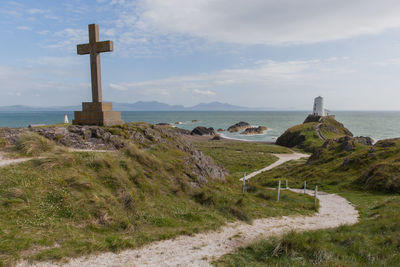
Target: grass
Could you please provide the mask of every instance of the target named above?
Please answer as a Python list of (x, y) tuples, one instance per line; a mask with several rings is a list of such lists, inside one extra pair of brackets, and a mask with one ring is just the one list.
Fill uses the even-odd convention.
[[(21, 258), (32, 260), (54, 260), (105, 251), (117, 251), (127, 248), (134, 248), (156, 240), (168, 239), (183, 234), (191, 234), (210, 229), (216, 229), (227, 222), (239, 220), (251, 223), (254, 218), (295, 214), (313, 214), (313, 198), (288, 192), (282, 192), (281, 200), (278, 204), (275, 199), (276, 192), (250, 183), (247, 194), (241, 194), (241, 186), (236, 177), (227, 177), (226, 181), (209, 183), (202, 186), (194, 185), (184, 164), (187, 154), (178, 148), (173, 138), (169, 137), (168, 142), (154, 143), (147, 147), (140, 147), (132, 143), (122, 150), (108, 153), (69, 152), (55, 148), (36, 136), (29, 136), (22, 139), (19, 150), (26, 154), (47, 156), (16, 165), (0, 168), (0, 265), (11, 265)], [(287, 150), (276, 147), (268, 147), (272, 150), (282, 152)]]
[(215, 266), (331, 266), (398, 266), (400, 258), (399, 250), (400, 246), (400, 212), (400, 196), (356, 191), (345, 191), (342, 195), (356, 205), (360, 212), (360, 223), (352, 226), (342, 226), (334, 229), (313, 231), (302, 233), (290, 233), (280, 237), (257, 242), (232, 254), (226, 255), (214, 263)]
[(310, 189), (317, 185), (321, 190), (340, 194), (354, 204), (360, 213), (360, 223), (350, 226), (342, 226), (334, 229), (313, 231), (302, 233), (289, 233), (283, 236), (257, 242), (226, 256), (214, 262), (214, 266), (361, 266), (399, 266), (400, 256), (399, 252), (400, 248), (400, 187), (398, 171), (400, 156), (400, 139), (381, 140), (372, 147), (356, 144), (353, 151), (342, 151), (340, 144), (333, 144), (328, 148), (320, 148), (320, 157), (307, 163), (305, 160), (297, 162), (289, 162), (277, 168), (254, 177), (254, 184), (267, 187), (276, 184), (277, 179), (288, 179), (290, 187), (301, 187), (305, 179)]
[(214, 161), (224, 166), (234, 178), (238, 178), (242, 177), (244, 172), (250, 173), (263, 168), (278, 160), (277, 156), (273, 156), (273, 153), (293, 153), (287, 148), (275, 145), (250, 142), (245, 142), (226, 140), (220, 141), (203, 141), (193, 142), (196, 148), (214, 159)]
[(27, 132), (19, 137), (18, 139), (15, 147), (17, 151), (21, 154), (25, 156), (38, 156), (42, 154), (42, 153), (49, 152), (53, 151), (56, 147), (54, 143), (44, 137), (32, 132)]

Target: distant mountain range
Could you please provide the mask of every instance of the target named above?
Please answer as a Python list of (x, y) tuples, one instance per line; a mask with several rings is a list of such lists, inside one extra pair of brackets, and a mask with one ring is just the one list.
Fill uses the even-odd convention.
[[(182, 105), (171, 105), (155, 101), (140, 101), (132, 104), (126, 103), (113, 103), (114, 110), (125, 111), (234, 111), (257, 110), (266, 110), (268, 109), (258, 109), (239, 106), (218, 102), (205, 103), (201, 103), (192, 107), (185, 107)], [(15, 105), (11, 106), (6, 106), (0, 107), (0, 111), (7, 112), (23, 112), (46, 111), (68, 111), (81, 110), (81, 106), (76, 106), (40, 107), (36, 107), (20, 105)], [(274, 108), (269, 108), (268, 110), (270, 110)]]

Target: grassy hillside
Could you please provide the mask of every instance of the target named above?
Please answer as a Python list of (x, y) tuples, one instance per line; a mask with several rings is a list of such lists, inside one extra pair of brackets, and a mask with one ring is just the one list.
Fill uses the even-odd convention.
[[(108, 129), (119, 137), (112, 142), (125, 145), (121, 149), (105, 153), (85, 152), (71, 152), (36, 134), (29, 134), (19, 139), (14, 147), (8, 146), (4, 151), (14, 151), (14, 156), (18, 154), (42, 156), (28, 162), (0, 168), (0, 265), (9, 265), (21, 258), (35, 260), (58, 259), (68, 256), (76, 256), (104, 251), (116, 251), (126, 248), (133, 248), (157, 240), (170, 238), (182, 234), (190, 234), (209, 229), (215, 229), (230, 221), (240, 220), (251, 222), (253, 218), (294, 214), (313, 214), (313, 198), (286, 192), (278, 204), (275, 200), (275, 192), (253, 185), (245, 195), (241, 194), (241, 185), (236, 177), (226, 176), (224, 180), (208, 178), (207, 182), (198, 178), (193, 171), (199, 163), (193, 162), (192, 157), (200, 155), (178, 136), (166, 133), (171, 129), (153, 128), (149, 125), (132, 125)], [(132, 138), (132, 130), (149, 135), (152, 139)], [(232, 166), (231, 158), (226, 157), (226, 161), (221, 159), (220, 163)], [(65, 137), (55, 136), (55, 142)], [(93, 140), (93, 132), (87, 137)]]
[(381, 140), (373, 146), (361, 145), (353, 139), (348, 139), (341, 142), (328, 141), (323, 147), (316, 149), (312, 156), (308, 161), (288, 163), (275, 169), (255, 177), (254, 183), (260, 186), (267, 186), (276, 184), (276, 179), (288, 179), (290, 187), (301, 187), (305, 179), (310, 189), (317, 185), (324, 191), (339, 193), (353, 203), (360, 212), (360, 223), (352, 226), (345, 226), (330, 230), (321, 230), (302, 233), (290, 233), (284, 236), (258, 242), (229, 255), (223, 257), (214, 263), (217, 266), (310, 266), (314, 265), (323, 266), (398, 266), (400, 258), (399, 250), (400, 246), (400, 176), (399, 172), (400, 152), (400, 139)]
[[(332, 117), (327, 117), (322, 119), (318, 122), (308, 122), (294, 126), (285, 131), (277, 140), (276, 143), (279, 145), (292, 148), (297, 148), (302, 149), (309, 152), (320, 146), (324, 143), (325, 139), (330, 139), (339, 138), (348, 135), (352, 135), (350, 131)], [(319, 130), (320, 136), (318, 133)]]
[(231, 176), (238, 178), (242, 177), (244, 172), (248, 174), (255, 171), (264, 168), (279, 159), (272, 154), (277, 153), (293, 153), (287, 148), (275, 145), (250, 142), (245, 142), (230, 140), (215, 141), (211, 140), (210, 141), (194, 142), (195, 147), (207, 155), (213, 158), (213, 160), (227, 168)]

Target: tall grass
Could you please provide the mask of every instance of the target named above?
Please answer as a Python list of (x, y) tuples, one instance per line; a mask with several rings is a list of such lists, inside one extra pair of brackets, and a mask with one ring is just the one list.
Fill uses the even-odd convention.
[(16, 146), (17, 151), (24, 155), (29, 156), (38, 156), (45, 152), (50, 152), (54, 150), (55, 148), (55, 144), (51, 141), (40, 135), (32, 132), (28, 132), (23, 134), (17, 139)]

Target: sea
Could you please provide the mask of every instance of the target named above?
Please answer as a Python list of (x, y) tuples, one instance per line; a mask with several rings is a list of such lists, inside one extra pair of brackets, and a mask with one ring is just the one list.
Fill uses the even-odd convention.
[[(269, 129), (263, 134), (257, 135), (244, 135), (237, 133), (222, 132), (222, 136), (227, 138), (251, 141), (264, 141), (273, 142), (289, 127), (302, 123), (310, 112), (308, 111), (160, 111), (127, 111), (122, 113), (122, 118), (127, 122), (135, 122), (139, 121), (146, 122), (153, 124), (160, 123), (169, 123), (176, 127), (191, 130), (198, 126), (212, 127), (216, 130), (220, 128), (225, 129), (234, 124), (241, 121), (247, 122), (254, 126), (264, 126)], [(338, 121), (342, 123), (356, 136), (367, 136), (373, 138), (375, 141), (389, 138), (400, 137), (400, 111), (332, 111)], [(41, 111), (39, 112), (0, 112), (0, 127), (27, 127), (31, 124), (51, 124), (62, 123), (64, 119), (64, 114), (68, 115), (70, 122), (73, 118), (73, 112), (49, 111), (47, 112)]]

